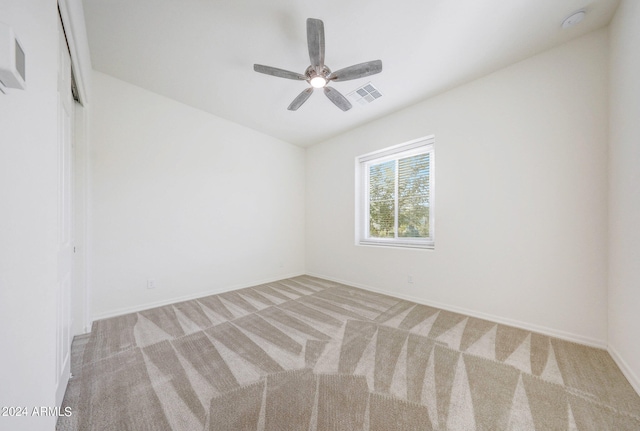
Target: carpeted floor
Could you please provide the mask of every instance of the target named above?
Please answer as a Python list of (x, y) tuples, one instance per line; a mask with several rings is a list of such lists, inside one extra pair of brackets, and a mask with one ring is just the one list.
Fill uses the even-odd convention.
[(569, 431), (640, 430), (640, 398), (605, 351), (307, 276), (302, 276), (95, 322), (91, 334), (75, 338), (72, 350), (72, 377), (63, 404), (72, 408), (72, 416), (59, 418), (57, 430), (145, 430), (276, 431), (505, 430), (565, 430)]

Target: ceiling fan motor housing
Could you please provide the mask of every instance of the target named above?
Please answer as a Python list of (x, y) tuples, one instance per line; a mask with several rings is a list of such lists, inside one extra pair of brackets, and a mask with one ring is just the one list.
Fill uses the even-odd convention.
[(318, 76), (325, 78), (328, 82), (328, 78), (331, 73), (331, 70), (325, 65), (322, 66), (322, 68), (317, 68), (312, 65), (311, 65), (306, 69), (305, 74), (308, 78), (308, 82), (309, 81), (315, 77)]

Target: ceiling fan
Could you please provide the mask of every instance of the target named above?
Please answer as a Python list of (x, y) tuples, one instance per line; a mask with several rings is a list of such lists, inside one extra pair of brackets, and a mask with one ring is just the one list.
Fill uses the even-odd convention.
[(350, 66), (333, 72), (324, 64), (325, 56), (325, 48), (324, 27), (323, 20), (307, 18), (307, 41), (311, 65), (302, 74), (259, 64), (254, 64), (254, 71), (265, 74), (288, 79), (307, 81), (311, 86), (300, 93), (288, 107), (288, 110), (295, 111), (308, 99), (316, 88), (323, 88), (326, 96), (338, 107), (344, 111), (350, 110), (353, 105), (337, 90), (327, 85), (332, 81), (345, 81), (373, 75), (382, 71), (382, 60), (371, 61)]

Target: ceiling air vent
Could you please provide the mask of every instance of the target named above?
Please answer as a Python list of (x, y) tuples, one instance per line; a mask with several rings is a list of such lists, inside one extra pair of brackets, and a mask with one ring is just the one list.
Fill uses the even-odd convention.
[(378, 89), (376, 89), (370, 82), (366, 84), (347, 94), (347, 96), (353, 101), (361, 105), (365, 105), (370, 103), (382, 96)]

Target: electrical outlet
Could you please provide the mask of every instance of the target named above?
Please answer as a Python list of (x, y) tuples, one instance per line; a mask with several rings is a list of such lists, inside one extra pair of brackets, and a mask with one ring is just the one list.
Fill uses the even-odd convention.
[(155, 280), (149, 279), (147, 282), (147, 288), (150, 289), (154, 289), (156, 286)]
[(413, 284), (413, 277), (412, 275), (408, 275), (407, 277), (407, 281), (409, 284)]

